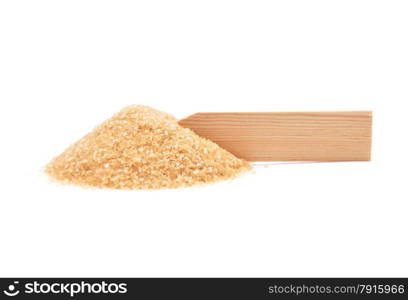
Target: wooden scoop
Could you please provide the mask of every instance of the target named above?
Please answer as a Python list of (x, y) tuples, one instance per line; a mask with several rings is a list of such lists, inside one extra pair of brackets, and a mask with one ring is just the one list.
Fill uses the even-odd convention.
[(251, 112), (233, 113), (229, 112), (223, 113), (197, 113), (179, 121), (180, 125), (191, 129), (199, 135), (211, 140), (238, 157), (251, 161), (370, 161), (371, 155), (372, 112), (367, 111), (335, 111), (333, 112)]

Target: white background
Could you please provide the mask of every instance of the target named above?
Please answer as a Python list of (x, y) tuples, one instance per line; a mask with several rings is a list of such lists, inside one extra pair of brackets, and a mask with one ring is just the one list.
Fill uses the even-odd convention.
[[(67, 1), (0, 1), (0, 128), (1, 132), (0, 159), (0, 276), (408, 276), (407, 110), (408, 90), (408, 2), (404, 1)], [(50, 159), (121, 108), (130, 104), (143, 104), (171, 113), (180, 118), (201, 111), (374, 110), (373, 161), (356, 163), (278, 164), (256, 167), (254, 171), (236, 180), (198, 188), (154, 191), (123, 191), (87, 189), (50, 183), (40, 170)]]

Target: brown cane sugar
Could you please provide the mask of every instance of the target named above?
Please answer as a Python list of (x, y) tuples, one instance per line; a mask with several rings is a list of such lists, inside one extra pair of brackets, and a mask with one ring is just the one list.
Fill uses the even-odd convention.
[(65, 182), (80, 185), (120, 189), (154, 189), (183, 187), (219, 181), (233, 178), (250, 169), (249, 163), (236, 157), (212, 142), (197, 135), (189, 129), (181, 127), (173, 116), (145, 106), (136, 105), (125, 108), (98, 126), (92, 131), (52, 160), (45, 168), (45, 172), (53, 178)]

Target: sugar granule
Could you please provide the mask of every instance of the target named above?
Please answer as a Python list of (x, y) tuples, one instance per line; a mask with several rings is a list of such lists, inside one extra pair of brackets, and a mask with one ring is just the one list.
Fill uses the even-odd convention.
[(74, 184), (119, 189), (154, 189), (183, 187), (219, 181), (233, 178), (250, 169), (249, 163), (236, 157), (212, 142), (197, 135), (189, 129), (181, 127), (173, 116), (153, 109), (146, 106), (135, 105), (124, 109), (107, 120), (51, 161), (45, 168), (45, 172), (53, 178), (65, 182)]

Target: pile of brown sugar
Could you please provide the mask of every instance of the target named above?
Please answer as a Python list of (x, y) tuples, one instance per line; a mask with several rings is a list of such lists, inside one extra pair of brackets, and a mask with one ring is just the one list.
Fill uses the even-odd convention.
[(53, 159), (45, 168), (46, 173), (57, 180), (78, 185), (82, 185), (120, 189), (152, 189), (184, 187), (233, 178), (250, 169), (249, 163), (236, 157), (212, 142), (197, 135), (189, 129), (181, 127), (173, 116), (145, 106), (131, 106), (124, 109), (97, 127), (90, 133), (71, 146), (58, 156)]

